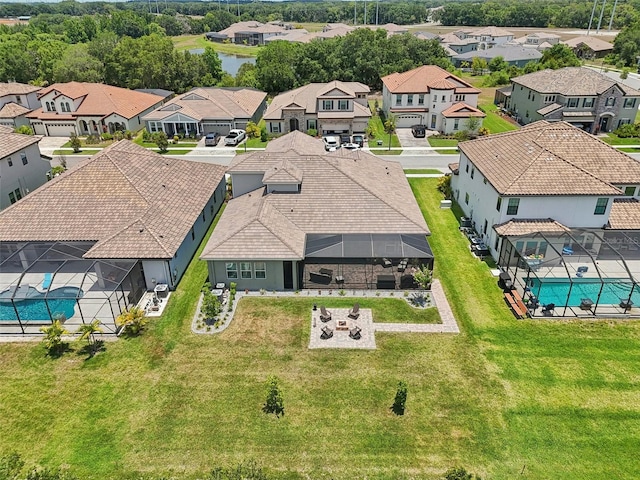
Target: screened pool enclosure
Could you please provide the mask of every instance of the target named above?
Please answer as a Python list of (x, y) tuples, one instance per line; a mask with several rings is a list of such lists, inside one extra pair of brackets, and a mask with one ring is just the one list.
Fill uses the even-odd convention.
[(115, 318), (126, 309), (136, 304), (145, 292), (145, 286), (141, 264), (136, 260), (117, 260), (87, 259), (82, 257), (96, 242), (1, 242), (0, 247), (0, 334), (38, 334), (41, 326), (49, 324), (55, 319), (60, 319), (69, 331), (74, 332), (79, 325), (99, 319), (105, 333), (116, 333)]
[[(554, 314), (562, 316), (593, 316), (640, 315), (640, 231), (603, 230), (591, 231), (575, 229), (561, 233), (539, 233), (504, 238), (498, 262), (502, 269), (507, 272), (515, 288), (520, 292), (532, 315)], [(542, 308), (551, 304), (551, 309)]]

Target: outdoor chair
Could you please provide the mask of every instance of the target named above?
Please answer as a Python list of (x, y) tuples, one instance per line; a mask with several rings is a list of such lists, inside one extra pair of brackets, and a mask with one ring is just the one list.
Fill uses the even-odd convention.
[(327, 311), (325, 306), (321, 306), (320, 309), (321, 313), (320, 314), (320, 318), (322, 322), (327, 322), (331, 320), (332, 316), (331, 312)]
[(588, 267), (586, 266), (581, 266), (577, 268), (576, 272), (576, 276), (579, 277), (583, 277), (586, 272), (588, 271)]
[(359, 304), (357, 303), (355, 303), (353, 308), (349, 311), (348, 317), (355, 320), (359, 318), (360, 313), (359, 312)]
[(359, 340), (361, 337), (361, 328), (357, 326), (353, 327), (355, 328), (350, 329), (349, 333), (349, 337), (353, 338), (355, 340)]
[(328, 339), (332, 337), (333, 335), (333, 330), (327, 326), (326, 325), (321, 328), (321, 339)]
[(541, 311), (543, 315), (545, 315), (552, 314), (555, 308), (555, 304), (554, 303), (550, 303), (546, 305), (543, 305), (543, 307)]

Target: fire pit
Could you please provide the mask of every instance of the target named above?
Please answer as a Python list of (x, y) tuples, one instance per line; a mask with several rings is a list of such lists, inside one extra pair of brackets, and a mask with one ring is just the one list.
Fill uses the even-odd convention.
[(343, 331), (349, 330), (349, 328), (348, 321), (345, 319), (337, 319), (335, 329), (338, 330), (345, 330)]

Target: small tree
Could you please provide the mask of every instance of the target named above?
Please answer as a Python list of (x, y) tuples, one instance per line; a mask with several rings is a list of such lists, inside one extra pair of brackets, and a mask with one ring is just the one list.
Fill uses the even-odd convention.
[(98, 343), (95, 338), (95, 334), (99, 333), (103, 333), (103, 329), (99, 326), (101, 322), (97, 319), (96, 319), (90, 323), (81, 325), (76, 332), (80, 334), (80, 340), (86, 339), (88, 343), (89, 350), (90, 356), (94, 356), (97, 350)]
[(470, 116), (467, 120), (467, 130), (475, 134), (478, 130), (480, 126), (481, 122), (480, 118), (476, 116)]
[(256, 123), (252, 122), (248, 122), (246, 126), (246, 133), (249, 138), (256, 138), (260, 137), (261, 133), (261, 129), (260, 128)]
[(73, 132), (70, 136), (70, 145), (75, 153), (81, 152), (80, 151), (82, 146), (81, 141), (78, 136), (74, 133)]
[(472, 67), (472, 74), (475, 75), (480, 75), (486, 70), (488, 66), (487, 61), (483, 58), (478, 57), (474, 57), (472, 60), (471, 69)]
[(406, 382), (400, 381), (398, 384), (396, 393), (393, 405), (390, 407), (394, 414), (399, 415), (404, 415), (406, 406), (407, 395), (408, 391)]
[(268, 140), (268, 135), (267, 131), (265, 127), (262, 127), (260, 132), (260, 136), (261, 142), (267, 142)]
[(274, 376), (270, 376), (267, 381), (267, 397), (262, 409), (266, 414), (272, 413), (276, 415), (276, 417), (284, 416), (285, 413), (284, 408), (282, 395), (278, 383), (278, 379)]
[(452, 196), (451, 177), (450, 175), (446, 175), (442, 177), (438, 180), (437, 190), (441, 192), (446, 199), (451, 199)]
[(447, 480), (481, 480), (481, 477), (468, 472), (465, 468), (461, 467), (452, 467), (445, 472), (444, 479)]
[(221, 310), (221, 305), (218, 299), (211, 291), (211, 284), (207, 281), (202, 288), (203, 299), (201, 309), (201, 316), (206, 320), (215, 320), (219, 314)]
[(15, 130), (15, 134), (16, 133), (27, 135), (34, 135), (34, 132), (32, 128), (27, 125), (23, 125), (19, 127), (18, 126)]
[(422, 289), (429, 290), (431, 286), (432, 280), (432, 271), (425, 265), (423, 265), (413, 273), (413, 277), (416, 284)]
[(134, 306), (119, 315), (116, 319), (116, 325), (122, 327), (127, 334), (133, 336), (139, 335), (149, 321), (145, 316), (145, 311), (142, 309)]
[(164, 132), (157, 132), (153, 133), (151, 138), (153, 143), (155, 143), (158, 147), (160, 151), (160, 152), (164, 153), (168, 151), (168, 146), (169, 144), (167, 136)]
[(396, 120), (395, 116), (391, 115), (389, 115), (389, 116), (384, 122), (384, 126), (385, 134), (386, 132), (389, 136), (389, 151), (391, 147), (391, 141), (392, 135), (395, 131), (396, 127)]
[(54, 319), (51, 325), (47, 326), (41, 326), (40, 331), (45, 334), (45, 336), (42, 341), (47, 351), (47, 354), (52, 357), (58, 357), (66, 348), (66, 342), (63, 342), (61, 336), (69, 333), (63, 325), (61, 319)]

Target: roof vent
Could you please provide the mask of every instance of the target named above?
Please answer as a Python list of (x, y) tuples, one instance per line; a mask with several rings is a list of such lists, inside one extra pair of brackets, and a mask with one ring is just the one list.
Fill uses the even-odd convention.
[(144, 232), (144, 228), (140, 228), (139, 231), (139, 233), (143, 233)]

